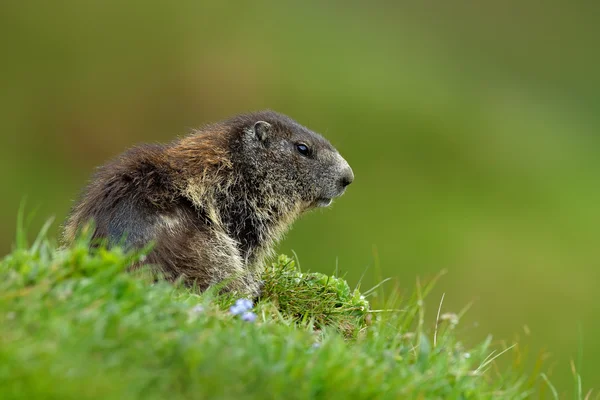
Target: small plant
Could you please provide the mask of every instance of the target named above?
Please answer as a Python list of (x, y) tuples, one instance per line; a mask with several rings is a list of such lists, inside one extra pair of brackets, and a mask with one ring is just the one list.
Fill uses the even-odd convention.
[(370, 308), (369, 303), (358, 289), (352, 290), (344, 279), (319, 273), (303, 273), (296, 268), (294, 260), (282, 254), (264, 273), (263, 297), (267, 298), (276, 304), (280, 312), (298, 322), (312, 322), (317, 329), (332, 327), (342, 333), (346, 337), (350, 338), (355, 337), (361, 330), (367, 326)]

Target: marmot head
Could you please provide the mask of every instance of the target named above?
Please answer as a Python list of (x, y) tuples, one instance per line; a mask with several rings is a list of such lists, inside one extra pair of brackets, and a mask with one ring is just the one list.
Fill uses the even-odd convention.
[(270, 110), (237, 116), (226, 123), (233, 128), (230, 154), (234, 166), (249, 184), (250, 188), (274, 197), (287, 200), (288, 204), (306, 209), (331, 205), (332, 199), (342, 195), (347, 187), (354, 179), (353, 172), (348, 163), (326, 139), (286, 116)]

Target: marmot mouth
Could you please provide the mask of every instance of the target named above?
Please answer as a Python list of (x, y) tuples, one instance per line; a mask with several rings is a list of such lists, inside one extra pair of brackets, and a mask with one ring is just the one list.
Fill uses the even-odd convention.
[(332, 198), (320, 198), (315, 201), (315, 205), (318, 207), (328, 207), (332, 202)]

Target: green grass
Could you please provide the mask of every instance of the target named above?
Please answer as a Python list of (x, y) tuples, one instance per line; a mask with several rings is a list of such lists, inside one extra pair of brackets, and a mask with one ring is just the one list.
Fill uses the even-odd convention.
[[(155, 284), (148, 273), (129, 274), (124, 271), (129, 263), (143, 255), (102, 248), (90, 251), (88, 238), (83, 237), (70, 248), (58, 249), (47, 240), (43, 231), (31, 246), (20, 231), (15, 248), (0, 264), (0, 399), (134, 399), (232, 398), (239, 399), (299, 398), (341, 399), (406, 398), (432, 399), (527, 398), (539, 395), (539, 387), (551, 396), (550, 386), (539, 377), (539, 372), (527, 373), (521, 363), (516, 346), (496, 347), (490, 337), (478, 345), (467, 347), (461, 342), (457, 328), (462, 315), (448, 313), (425, 315), (422, 303), (435, 281), (417, 287), (413, 295), (405, 299), (387, 299), (385, 309), (373, 309), (358, 289), (352, 291), (342, 278), (298, 271), (292, 260), (283, 256), (266, 269), (263, 298), (254, 305), (255, 322), (246, 322), (228, 311), (237, 298), (234, 294), (220, 295), (214, 290), (201, 294), (160, 281)], [(496, 363), (500, 358), (510, 362)]]

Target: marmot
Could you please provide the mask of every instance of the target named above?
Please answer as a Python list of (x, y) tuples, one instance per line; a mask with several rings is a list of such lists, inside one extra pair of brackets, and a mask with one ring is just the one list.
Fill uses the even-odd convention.
[(92, 237), (106, 239), (109, 244), (139, 248), (151, 242), (155, 243), (145, 262), (154, 266), (169, 280), (181, 278), (188, 284), (197, 286), (201, 291), (228, 278), (227, 289), (253, 296), (259, 295), (261, 267), (275, 244), (299, 215), (311, 208), (330, 206), (333, 198), (340, 197), (355, 177), (348, 163), (326, 139), (284, 115), (273, 111), (262, 111), (240, 115), (205, 127), (167, 145), (142, 145), (133, 148), (98, 169), (71, 212), (64, 226), (63, 241), (67, 246), (75, 237), (78, 229), (91, 220), (95, 230)]

